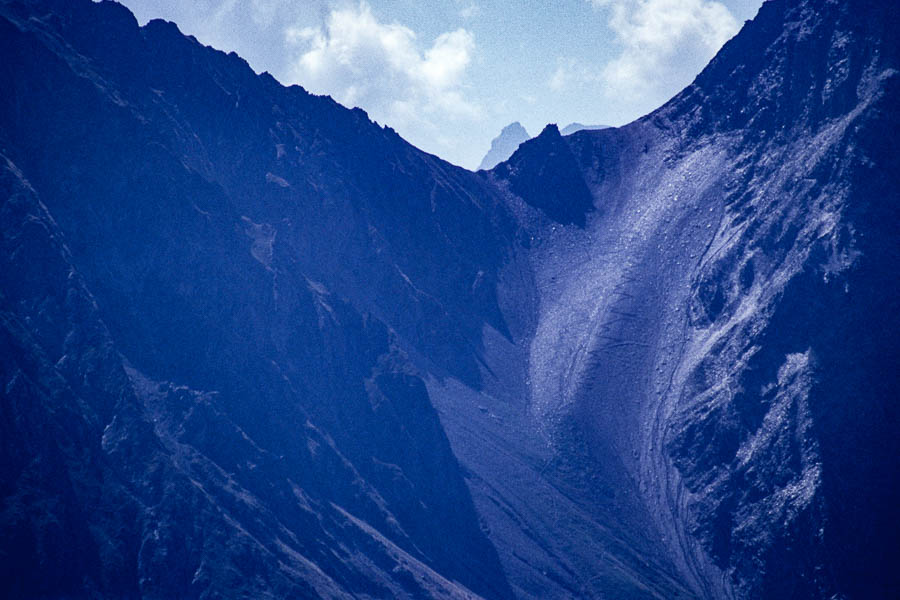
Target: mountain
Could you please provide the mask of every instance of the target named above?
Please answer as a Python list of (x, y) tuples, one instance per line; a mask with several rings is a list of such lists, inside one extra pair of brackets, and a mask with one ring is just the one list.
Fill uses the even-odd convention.
[(478, 170), (490, 170), (500, 163), (506, 161), (513, 154), (520, 144), (526, 141), (531, 137), (522, 125), (518, 121), (504, 127), (500, 134), (492, 141), (490, 149), (481, 162)]
[(561, 136), (567, 136), (583, 130), (589, 130), (589, 131), (606, 129), (610, 126), (602, 125), (586, 125), (577, 122), (573, 122), (560, 130)]
[(576, 224), (584, 228), (588, 212), (594, 211), (594, 199), (570, 146), (563, 138), (556, 125), (552, 124), (546, 127), (533, 143), (521, 146), (509, 160), (496, 168), (496, 178), (503, 180), (511, 192), (555, 221), (564, 224)]
[[(620, 460), (637, 484), (680, 572), (702, 598), (878, 598), (891, 596), (900, 585), (892, 566), (900, 549), (896, 510), (900, 496), (900, 442), (893, 432), (899, 416), (892, 400), (898, 392), (898, 279), (891, 274), (900, 251), (897, 156), (889, 147), (898, 127), (898, 15), (883, 3), (773, 0), (730, 42), (688, 88), (656, 112), (623, 128), (556, 137), (552, 131), (527, 144), (489, 176), (513, 195), (532, 242), (540, 309), (528, 359), (532, 406), (564, 441), (576, 430), (604, 465)], [(584, 204), (582, 183), (558, 195), (559, 173), (580, 173), (594, 204)], [(543, 142), (548, 152), (532, 151)]]
[(900, 167), (893, 143), (900, 131), (900, 18), (888, 3), (770, 0), (687, 88), (660, 109), (626, 127), (562, 134), (554, 124), (491, 170), (471, 173), (421, 152), (356, 110), (254, 73), (242, 59), (207, 48), (161, 20), (140, 27), (120, 4), (87, 0), (0, 0), (0, 486), (0, 589), (5, 598), (537, 598), (859, 599), (892, 597), (898, 587), (900, 485), (898, 293)]
[[(491, 148), (482, 161), (478, 170), (491, 170), (499, 164), (510, 159), (520, 145), (532, 138), (519, 122), (514, 122), (504, 128), (498, 136), (492, 141)], [(609, 128), (602, 125), (584, 125), (580, 123), (571, 123), (560, 131), (561, 135), (566, 136), (584, 130), (597, 130)]]
[(154, 21), (141, 29), (124, 6), (86, 1), (3, 3), (0, 9), (3, 102), (0, 117), (3, 176), (3, 325), (2, 543), (4, 597), (215, 597), (407, 597), (512, 596), (496, 552), (482, 530), (461, 469), (400, 335), (412, 335), (437, 349), (429, 354), (437, 369), (474, 384), (479, 378), (475, 349), (483, 326), (503, 328), (495, 295), (496, 273), (512, 233), (489, 186), (409, 146), (392, 131), (375, 126), (364, 114), (255, 74), (241, 59), (205, 48), (170, 24)]

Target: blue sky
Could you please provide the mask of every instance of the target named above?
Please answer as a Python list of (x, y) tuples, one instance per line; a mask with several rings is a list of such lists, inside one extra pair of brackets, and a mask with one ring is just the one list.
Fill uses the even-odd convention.
[(463, 167), (474, 168), (489, 148), (491, 141), (508, 122), (520, 121), (533, 136), (549, 122), (622, 125), (655, 109), (688, 84), (728, 38), (734, 35), (745, 20), (754, 17), (763, 0), (529, 0), (301, 0), (122, 0), (143, 23), (155, 17), (171, 20), (204, 43), (242, 55), (257, 72), (268, 71), (285, 84), (299, 83), (314, 93), (329, 94), (346, 105), (363, 107), (374, 121), (391, 126), (413, 144)]

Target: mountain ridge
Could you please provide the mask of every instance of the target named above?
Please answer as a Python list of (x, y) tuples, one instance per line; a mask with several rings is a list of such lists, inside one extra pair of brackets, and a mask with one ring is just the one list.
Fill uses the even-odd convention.
[[(895, 586), (884, 558), (895, 556), (889, 505), (897, 494), (897, 478), (859, 477), (853, 455), (841, 451), (846, 441), (889, 473), (896, 470), (890, 435), (875, 414), (893, 414), (886, 404), (898, 382), (883, 360), (897, 356), (897, 344), (878, 334), (852, 335), (843, 323), (859, 310), (878, 323), (876, 331), (895, 331), (896, 290), (878, 292), (872, 276), (897, 254), (896, 238), (887, 223), (896, 222), (896, 172), (882, 136), (873, 130), (893, 131), (896, 126), (896, 41), (888, 32), (896, 17), (884, 6), (857, 7), (830, 2), (768, 2), (753, 23), (728, 44), (691, 86), (657, 111), (619, 131), (580, 134), (565, 138), (592, 188), (597, 208), (586, 227), (597, 238), (621, 220), (629, 247), (646, 234), (646, 218), (684, 196), (690, 209), (714, 218), (701, 227), (717, 233), (706, 241), (670, 225), (679, 219), (694, 228), (699, 223), (676, 213), (655, 221), (653, 239), (695, 248), (674, 264), (648, 247), (640, 268), (595, 290), (615, 289), (628, 297), (669, 294), (683, 286), (675, 281), (646, 290), (628, 279), (653, 273), (660, 260), (677, 273), (684, 260), (716, 252), (695, 274), (684, 274), (694, 289), (684, 289), (685, 300), (662, 302), (662, 307), (683, 304), (688, 320), (688, 362), (643, 399), (684, 385), (682, 394), (652, 410), (664, 416), (661, 439), (650, 429), (649, 448), (636, 448), (646, 479), (672, 482), (658, 495), (659, 511), (674, 510), (673, 552), (684, 555), (683, 569), (696, 573), (696, 582), (735, 579), (736, 587), (706, 588), (708, 597), (830, 597), (838, 588), (851, 597), (879, 597)], [(659, 317), (618, 301), (598, 337), (595, 364), (585, 360), (587, 398), (573, 401), (580, 420), (596, 419), (596, 396), (632, 397), (629, 388), (612, 385), (617, 378), (601, 340), (631, 340), (642, 327), (620, 325), (620, 313), (658, 321)], [(839, 374), (848, 338), (867, 358), (879, 390), (861, 394), (867, 384)], [(832, 578), (806, 570), (804, 586), (796, 582), (798, 566), (836, 560), (846, 567)], [(751, 444), (764, 446), (804, 467), (782, 468), (759, 451), (754, 461), (745, 458)], [(655, 162), (682, 176), (645, 184), (643, 161)], [(887, 545), (860, 546), (851, 528), (868, 528)], [(779, 320), (760, 340), (762, 351), (749, 342), (772, 310)], [(617, 216), (627, 205), (618, 204), (623, 185), (638, 203), (633, 217)], [(841, 393), (867, 408), (838, 424), (834, 415), (848, 410)], [(502, 165), (492, 174), (503, 181), (542, 167), (525, 164), (507, 176)], [(768, 48), (765, 61), (755, 54), (749, 71), (740, 58), (761, 45)], [(813, 317), (803, 311), (801, 298), (824, 297)], [(784, 290), (768, 296), (766, 308), (751, 308), (760, 290)], [(857, 286), (855, 300), (839, 299), (842, 284)], [(811, 51), (786, 60), (799, 38)], [(555, 270), (550, 278), (556, 297), (567, 293), (556, 289), (564, 271)], [(846, 518), (853, 496), (868, 507)], [(805, 388), (778, 383), (789, 375), (806, 381)], [(788, 451), (792, 434), (811, 446)], [(571, 282), (574, 289), (590, 288), (588, 274)], [(807, 412), (796, 420), (774, 415), (786, 410)], [(610, 239), (604, 251), (622, 253), (620, 240)], [(781, 530), (807, 545), (788, 542), (771, 532)], [(768, 523), (766, 514), (790, 515), (777, 525)], [(655, 359), (633, 352), (625, 364)], [(745, 469), (767, 473), (748, 482)], [(602, 437), (616, 436), (600, 418)], [(794, 507), (786, 498), (805, 488)], [(842, 488), (838, 481), (846, 476), (857, 483)], [(573, 244), (569, 236), (559, 236), (559, 247)], [(793, 480), (789, 491), (771, 482)], [(552, 315), (552, 319), (578, 319), (577, 315)], [(781, 390), (777, 401), (764, 390)], [(865, 43), (847, 41), (868, 33)], [(809, 73), (821, 76), (808, 88)], [(815, 273), (825, 273), (823, 288)], [(548, 344), (540, 354), (553, 356)], [(658, 327), (671, 328), (665, 317)]]
[[(532, 138), (521, 124), (517, 121), (504, 127), (501, 132), (492, 142), (491, 148), (482, 160), (477, 170), (491, 170), (501, 163), (508, 161), (522, 143)], [(559, 134), (566, 136), (585, 130), (600, 130), (610, 128), (604, 125), (586, 125), (577, 122), (573, 122), (561, 129)]]
[[(461, 566), (454, 576), (488, 596), (507, 597), (503, 574), (478, 528), (462, 479), (421, 383), (409, 370), (386, 327), (329, 290), (287, 250), (293, 226), (283, 217), (277, 231), (265, 218), (270, 209), (263, 203), (248, 204), (262, 189), (285, 190), (264, 166), (259, 179), (228, 190), (242, 164), (227, 147), (216, 143), (220, 112), (206, 110), (188, 114), (191, 96), (226, 109), (241, 101), (207, 78), (171, 70), (159, 73), (149, 97), (131, 83), (118, 90), (105, 78), (130, 72), (145, 48), (191, 57), (186, 65), (206, 64), (235, 87), (258, 81), (271, 87), (275, 80), (257, 79), (243, 61), (204, 49), (179, 35), (174, 27), (157, 21), (140, 30), (124, 7), (86, 3), (55, 8), (68, 17), (61, 27), (80, 29), (79, 17), (110, 19), (111, 28), (167, 41), (110, 57), (86, 35), (77, 54), (45, 38), (66, 60), (25, 44), (46, 35), (40, 20), (28, 20), (23, 33), (4, 34), (5, 56), (23, 72), (52, 77), (59, 96), (83, 95), (85, 105), (55, 108), (52, 95), (20, 108), (14, 119), (4, 110), (4, 146), (13, 144), (32, 184), (42, 191), (118, 345), (131, 364), (140, 388), (171, 387), (161, 406), (174, 414), (175, 429), (148, 433), (148, 449), (175, 436), (177, 448), (191, 448), (190, 473), (210, 489), (230, 487), (216, 472), (222, 468), (241, 483), (232, 484), (285, 518), (294, 502), (290, 481), (297, 482), (324, 524), (311, 527), (296, 516), (261, 535), (259, 519), (238, 504), (229, 515), (281, 560), (265, 567), (203, 557), (216, 549), (196, 546), (183, 562), (213, 569), (204, 583), (210, 591), (234, 581), (221, 570), (261, 568), (283, 583), (275, 587), (289, 594), (297, 583), (321, 579), (317, 593), (423, 594), (436, 562)], [(195, 427), (215, 423), (187, 401), (188, 412), (171, 405), (186, 387), (199, 404), (212, 397), (235, 448), (222, 448)], [(374, 547), (342, 559), (329, 555), (323, 540), (340, 536), (349, 551), (371, 535), (341, 533), (348, 518), (331, 504), (382, 531)], [(449, 511), (443, 520), (455, 524), (443, 539), (456, 537), (471, 550), (448, 555), (434, 537), (412, 522), (433, 509)], [(156, 573), (181, 536), (170, 535), (151, 553), (135, 558), (129, 573)], [(347, 111), (351, 127), (394, 145), (398, 158), (411, 150), (394, 135), (373, 125), (360, 112)], [(140, 592), (178, 596), (192, 577), (175, 569), (157, 583), (154, 574)], [(432, 313), (434, 335), (439, 335), (440, 305), (415, 290), (429, 287), (410, 269), (417, 285), (408, 293), (412, 307), (424, 304)], [(313, 104), (302, 112), (345, 111), (328, 99), (316, 99), (297, 89), (287, 91), (295, 100)], [(398, 548), (409, 567), (391, 575), (365, 563), (376, 558), (390, 563)], [(195, 531), (212, 531), (219, 508), (215, 504), (197, 513)], [(415, 493), (394, 479), (404, 469), (433, 491)], [(163, 513), (168, 527), (183, 527), (192, 520), (170, 508)], [(35, 145), (20, 133), (26, 126), (57, 143)], [(29, 95), (20, 88), (36, 78), (6, 80), (14, 98)], [(410, 289), (409, 276), (399, 271), (382, 285)], [(237, 132), (248, 125), (248, 101), (230, 125)], [(408, 444), (406, 456), (390, 456), (390, 437)], [(119, 202), (123, 190), (141, 190), (146, 201)], [(156, 392), (139, 395), (138, 416), (149, 410)], [(217, 153), (235, 167), (209, 174)], [(184, 494), (191, 498), (190, 489), (176, 486), (168, 495), (169, 504)], [(88, 204), (67, 202), (79, 190), (94, 200)], [(321, 423), (347, 423), (324, 434), (311, 420)], [(139, 528), (153, 528), (152, 512), (136, 520)], [(454, 210), (446, 194), (434, 193), (443, 210)], [(165, 123), (155, 131), (145, 125), (155, 118)], [(75, 165), (59, 178), (57, 164)], [(83, 106), (103, 107), (91, 115), (81, 113)], [(91, 51), (101, 52), (99, 61), (84, 61)], [(270, 142), (271, 156), (277, 161), (278, 145)], [(39, 61), (40, 70), (16, 62)], [(433, 460), (450, 462), (423, 471)], [(155, 80), (150, 59), (144, 73)], [(246, 435), (254, 442), (249, 448), (239, 440)], [(282, 575), (298, 568), (309, 575)], [(262, 467), (270, 481), (252, 473)], [(277, 538), (290, 531), (289, 546)], [(86, 571), (94, 581), (108, 575)], [(139, 470), (127, 472), (129, 479), (142, 477)], [(255, 539), (247, 552), (260, 554)], [(447, 583), (443, 594), (460, 593)], [(56, 120), (41, 121), (44, 109)], [(409, 418), (416, 428), (400, 425)], [(333, 192), (352, 197), (353, 190)], [(104, 170), (91, 161), (106, 161)]]
[(2, 188), (0, 212), (2, 436), (3, 589), (8, 597), (116, 595), (122, 597), (253, 597), (738, 598), (880, 597), (895, 589), (897, 477), (897, 341), (897, 159), (889, 141), (897, 130), (898, 52), (890, 7), (861, 3), (771, 0), (681, 95), (634, 124), (564, 136), (552, 125), (491, 171), (471, 173), (420, 152), (364, 114), (253, 72), (239, 57), (210, 50), (160, 20), (140, 28), (125, 8), (110, 2), (0, 2)]

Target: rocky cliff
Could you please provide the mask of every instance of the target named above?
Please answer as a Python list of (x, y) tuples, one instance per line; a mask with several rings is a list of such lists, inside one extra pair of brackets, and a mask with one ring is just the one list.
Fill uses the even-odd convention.
[(900, 545), (900, 442), (898, 436), (898, 201), (898, 17), (887, 3), (770, 0), (688, 88), (663, 107), (629, 126), (563, 135), (552, 125), (491, 171), (470, 174), (419, 151), (356, 111), (253, 72), (239, 57), (214, 51), (159, 20), (140, 28), (127, 10), (111, 1), (1, 0), (0, 7), (0, 510), (2, 589), (5, 597), (660, 598), (882, 598), (900, 588), (894, 565)]

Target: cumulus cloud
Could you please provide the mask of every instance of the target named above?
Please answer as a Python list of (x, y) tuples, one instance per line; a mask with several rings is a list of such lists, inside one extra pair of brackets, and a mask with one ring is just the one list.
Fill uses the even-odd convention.
[(480, 107), (465, 97), (464, 78), (475, 49), (474, 36), (464, 28), (440, 34), (427, 49), (421, 46), (414, 31), (400, 24), (379, 22), (366, 2), (355, 6), (332, 10), (322, 27), (290, 28), (285, 35), (289, 45), (299, 51), (290, 70), (290, 78), (313, 92), (330, 94), (345, 105), (363, 107), (375, 120), (390, 124), (402, 133), (415, 132), (412, 137), (428, 135), (438, 136), (438, 122), (448, 119), (477, 119), (481, 113)]
[(688, 82), (738, 30), (739, 26), (735, 18), (722, 3), (712, 0), (588, 0), (594, 5), (608, 11), (610, 26), (622, 47), (621, 53), (604, 68), (601, 75), (612, 93), (634, 98), (654, 93), (675, 83)]

